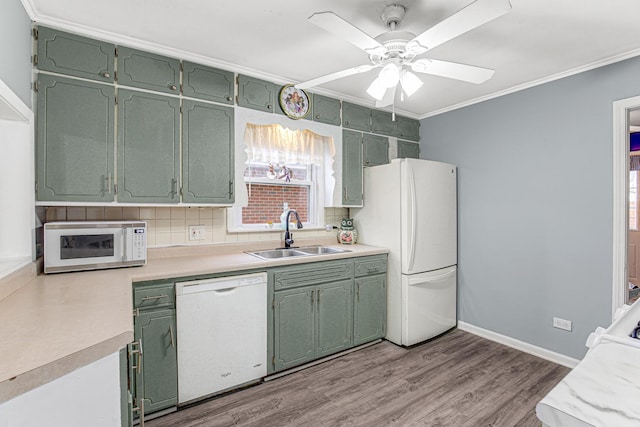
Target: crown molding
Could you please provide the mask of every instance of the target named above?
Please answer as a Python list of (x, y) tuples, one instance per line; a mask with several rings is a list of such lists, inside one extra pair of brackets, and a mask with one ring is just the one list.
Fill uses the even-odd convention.
[(34, 3), (33, 5), (33, 0), (21, 0), (22, 5), (30, 19), (30, 20), (35, 21), (37, 17), (37, 13)]

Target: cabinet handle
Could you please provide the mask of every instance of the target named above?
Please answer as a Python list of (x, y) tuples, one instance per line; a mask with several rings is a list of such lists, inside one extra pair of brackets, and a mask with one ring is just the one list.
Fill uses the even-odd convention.
[(168, 298), (169, 296), (165, 294), (161, 294), (161, 295), (154, 296), (150, 296), (142, 298), (141, 301), (142, 302), (150, 300), (152, 300), (164, 298)]
[(234, 98), (230, 96), (225, 99), (228, 101), (232, 101), (233, 99)]
[(356, 286), (356, 296), (358, 303), (359, 301), (360, 285), (360, 283), (357, 283)]
[(177, 86), (174, 84), (169, 84), (168, 87), (169, 89), (174, 91), (177, 90)]
[(347, 186), (343, 186), (344, 199), (348, 201), (349, 199), (348, 194), (348, 190)]
[(109, 72), (102, 72), (101, 75), (104, 78), (110, 78), (111, 76)]
[(315, 116), (316, 119), (320, 119), (320, 115), (319, 114)]
[[(141, 370), (143, 352), (142, 345), (142, 338), (140, 338), (137, 342), (138, 347), (140, 347), (136, 350), (132, 349), (131, 351), (131, 355), (137, 354), (137, 363), (136, 365), (132, 365), (132, 368), (136, 370), (137, 374), (140, 374)], [(132, 348), (136, 343), (136, 342), (132, 342)]]
[(271, 104), (267, 104), (267, 109), (272, 109), (272, 105)]
[(344, 122), (345, 125), (349, 125), (350, 123), (348, 120)]
[(169, 325), (170, 341), (172, 348), (175, 348), (174, 338), (173, 334), (172, 325)]
[(315, 290), (312, 290), (311, 297), (311, 302), (313, 306), (314, 300), (314, 296)]
[(107, 180), (108, 190), (109, 194), (112, 194), (112, 174), (110, 173), (108, 173)]
[(177, 196), (177, 179), (173, 178), (171, 182), (172, 187), (171, 194), (175, 196), (176, 194)]
[(230, 180), (229, 183), (229, 195), (232, 196), (233, 194), (233, 181)]

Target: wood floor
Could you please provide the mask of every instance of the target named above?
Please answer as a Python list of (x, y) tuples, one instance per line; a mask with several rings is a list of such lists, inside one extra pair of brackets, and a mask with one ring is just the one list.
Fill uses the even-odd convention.
[(386, 341), (301, 371), (146, 422), (147, 427), (280, 426), (509, 426), (540, 426), (534, 411), (536, 403), (568, 373), (569, 369), (462, 331), (455, 330), (430, 342), (405, 350)]

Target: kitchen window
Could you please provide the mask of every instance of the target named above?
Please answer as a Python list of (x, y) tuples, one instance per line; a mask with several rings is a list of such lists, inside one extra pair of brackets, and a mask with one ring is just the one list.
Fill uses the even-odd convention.
[(284, 206), (297, 211), (305, 228), (321, 227), (324, 223), (324, 172), (325, 157), (334, 155), (335, 151), (332, 138), (323, 136), (308, 130), (292, 130), (277, 124), (271, 125), (255, 125), (247, 122), (244, 137), (247, 157), (243, 177), (248, 197), (248, 206), (232, 208), (230, 231), (282, 229), (281, 216)]

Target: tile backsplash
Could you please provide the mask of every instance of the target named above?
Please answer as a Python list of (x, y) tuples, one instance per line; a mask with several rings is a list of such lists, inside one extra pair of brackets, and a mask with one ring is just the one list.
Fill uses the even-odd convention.
[[(145, 220), (148, 224), (148, 247), (158, 247), (176, 245), (190, 245), (243, 242), (272, 240), (277, 241), (282, 240), (282, 230), (277, 230), (249, 232), (231, 232), (227, 231), (227, 208), (195, 207), (46, 207), (46, 221), (92, 221), (115, 220)], [(325, 208), (325, 223), (339, 227), (342, 218), (348, 216), (349, 212), (347, 208)], [(303, 230), (296, 230), (296, 236), (302, 238), (324, 237), (337, 231), (328, 232), (323, 229), (319, 230)], [(201, 225), (205, 227), (205, 240), (190, 241), (188, 234), (190, 225)]]

